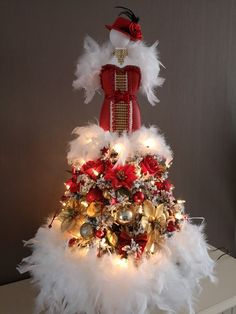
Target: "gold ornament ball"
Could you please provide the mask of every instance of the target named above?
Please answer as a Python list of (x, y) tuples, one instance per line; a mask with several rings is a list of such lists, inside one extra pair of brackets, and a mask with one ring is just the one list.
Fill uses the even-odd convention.
[(89, 239), (89, 238), (93, 237), (94, 233), (94, 229), (92, 225), (89, 223), (84, 223), (80, 228), (80, 232), (81, 236), (85, 239)]
[(90, 204), (87, 209), (87, 215), (90, 217), (94, 217), (99, 215), (100, 213), (101, 215), (102, 208), (102, 204), (98, 202), (94, 202), (90, 203)]
[(73, 228), (69, 230), (69, 233), (73, 235), (75, 237), (79, 237), (80, 235), (80, 229), (81, 227), (85, 222), (86, 221), (84, 216), (80, 215), (82, 216), (80, 216), (76, 219), (76, 223)]
[(103, 197), (106, 199), (111, 199), (111, 196), (108, 190), (105, 190), (103, 193)]
[(132, 207), (128, 206), (123, 208), (119, 210), (118, 209), (117, 216), (117, 221), (121, 224), (127, 224), (132, 222), (134, 218), (134, 209)]
[(117, 245), (118, 239), (117, 235), (113, 232), (109, 230), (107, 230), (107, 234), (106, 235), (107, 239), (111, 245), (111, 246), (115, 247)]

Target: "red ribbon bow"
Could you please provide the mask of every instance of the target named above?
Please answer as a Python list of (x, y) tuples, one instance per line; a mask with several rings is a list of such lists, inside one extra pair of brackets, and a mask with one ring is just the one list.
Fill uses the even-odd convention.
[(142, 254), (147, 243), (148, 238), (146, 233), (137, 235), (136, 237), (131, 237), (126, 233), (122, 231), (120, 234), (119, 239), (119, 248), (118, 246), (119, 254), (123, 256), (127, 253), (122, 249), (127, 245), (130, 246), (132, 238), (138, 245), (139, 245), (141, 253), (137, 252), (137, 257), (140, 258)]
[(121, 101), (123, 101), (128, 104), (132, 98), (132, 97), (129, 93), (128, 91), (122, 92), (120, 90), (116, 90), (118, 91), (115, 91), (114, 95), (115, 103), (117, 103)]

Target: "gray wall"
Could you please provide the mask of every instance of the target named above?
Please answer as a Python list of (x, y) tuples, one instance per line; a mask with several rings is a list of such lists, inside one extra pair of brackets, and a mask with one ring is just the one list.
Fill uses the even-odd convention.
[(157, 124), (165, 134), (175, 153), (175, 162), (170, 173), (172, 180), (176, 187), (175, 196), (187, 199), (187, 210), (194, 216), (205, 216), (207, 221), (207, 233), (210, 243), (216, 246), (226, 246), (235, 256), (235, 209), (236, 193), (234, 164), (235, 160), (236, 98), (236, 0), (194, 0), (99, 1), (57, 0), (51, 1), (1, 0), (0, 8), (1, 112), (1, 225), (0, 229), (1, 247), (1, 284), (24, 278), (15, 271), (16, 264), (30, 252), (22, 247), (22, 240), (32, 237), (41, 223), (59, 206), (59, 199), (64, 189), (63, 183), (67, 177), (66, 150), (72, 129), (98, 117), (102, 96), (97, 95), (90, 105), (84, 106), (82, 93), (73, 91), (71, 86), (76, 59), (82, 50), (82, 45), (85, 34), (89, 34), (100, 42), (106, 41), (108, 34), (103, 24), (113, 22), (117, 12), (114, 5), (128, 5), (140, 16), (145, 40), (149, 44), (159, 38), (161, 59), (167, 68), (161, 72), (167, 81), (159, 92), (160, 104), (153, 108), (148, 104), (146, 99), (140, 97), (144, 125)]

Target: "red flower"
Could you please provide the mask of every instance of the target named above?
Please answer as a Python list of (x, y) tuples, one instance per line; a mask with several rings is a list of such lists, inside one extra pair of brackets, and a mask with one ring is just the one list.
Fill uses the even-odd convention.
[(132, 37), (138, 40), (141, 40), (142, 39), (142, 35), (141, 28), (140, 24), (132, 22), (131, 22), (129, 26), (129, 30)]
[(172, 187), (172, 185), (169, 180), (165, 180), (162, 182), (156, 182), (157, 189), (160, 190), (170, 191)]
[(104, 171), (104, 167), (103, 162), (99, 159), (96, 161), (89, 161), (84, 164), (81, 168), (80, 171), (85, 174), (89, 175), (92, 179), (96, 180), (98, 175), (102, 173)]
[(122, 187), (124, 187), (128, 189), (131, 189), (134, 181), (138, 178), (137, 177), (135, 173), (135, 166), (133, 165), (123, 165), (125, 166), (110, 167), (107, 171), (106, 176), (105, 174), (105, 179), (111, 181), (112, 186), (116, 189), (118, 189)]
[(141, 162), (140, 164), (142, 172), (142, 173), (146, 174), (149, 173), (151, 175), (161, 175), (162, 171), (161, 172), (161, 168), (158, 163), (156, 159), (153, 157), (149, 155), (147, 155)]
[(87, 194), (86, 196), (86, 200), (89, 202), (101, 201), (103, 198), (102, 192), (99, 188), (95, 187), (97, 188), (91, 188)]

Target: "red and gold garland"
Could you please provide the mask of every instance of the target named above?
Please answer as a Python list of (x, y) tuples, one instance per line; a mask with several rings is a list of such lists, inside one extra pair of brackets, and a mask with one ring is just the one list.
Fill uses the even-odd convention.
[(180, 229), (186, 216), (183, 212), (183, 205), (175, 199), (172, 193), (173, 185), (167, 180), (168, 174), (168, 166), (165, 159), (155, 155), (136, 156), (128, 159), (124, 165), (118, 164), (119, 154), (114, 148), (104, 147), (101, 151), (100, 158), (86, 162), (78, 168), (72, 167), (72, 176), (65, 184), (67, 189), (61, 200), (63, 207), (57, 218), (61, 221), (61, 229), (66, 235), (68, 239), (67, 245), (73, 249), (79, 249), (83, 247), (97, 247), (98, 256), (108, 253), (113, 253), (118, 255), (122, 258), (134, 257), (136, 261), (144, 254), (149, 255), (157, 252), (162, 246), (166, 238), (171, 236)]

